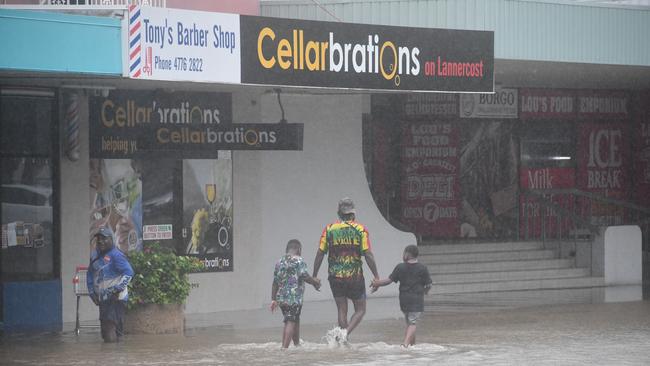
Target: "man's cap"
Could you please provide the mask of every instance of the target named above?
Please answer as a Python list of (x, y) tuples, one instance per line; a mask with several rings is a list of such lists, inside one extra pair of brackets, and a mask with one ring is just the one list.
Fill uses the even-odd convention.
[(105, 226), (101, 226), (95, 235), (96, 236), (108, 237), (112, 238), (113, 236), (112, 230), (109, 227)]
[(350, 198), (346, 197), (342, 199), (341, 199), (338, 204), (338, 212), (341, 214), (345, 214), (356, 213), (355, 206), (353, 200)]

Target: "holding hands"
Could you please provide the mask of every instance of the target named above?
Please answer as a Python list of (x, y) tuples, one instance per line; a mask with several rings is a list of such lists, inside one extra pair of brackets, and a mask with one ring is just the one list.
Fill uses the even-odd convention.
[(321, 284), (321, 280), (319, 278), (307, 275), (305, 278), (305, 282), (310, 284), (318, 291), (320, 291)]
[(371, 293), (373, 293), (377, 291), (379, 287), (385, 286), (393, 282), (389, 279), (384, 279), (382, 280), (378, 278), (374, 278), (370, 283)]

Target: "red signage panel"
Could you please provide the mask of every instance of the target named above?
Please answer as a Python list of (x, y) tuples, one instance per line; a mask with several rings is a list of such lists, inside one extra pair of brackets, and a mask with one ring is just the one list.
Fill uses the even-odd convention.
[(418, 233), (440, 237), (457, 237), (459, 230), (460, 189), (459, 176), (459, 133), (457, 125), (450, 123), (413, 122), (404, 124), (401, 150), (402, 170), (402, 222)]

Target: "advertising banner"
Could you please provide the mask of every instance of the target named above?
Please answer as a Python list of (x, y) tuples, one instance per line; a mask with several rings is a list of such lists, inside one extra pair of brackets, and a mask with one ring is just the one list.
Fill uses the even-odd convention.
[[(576, 184), (578, 189), (622, 200), (628, 199), (630, 158), (629, 149), (630, 143), (625, 124), (621, 123), (586, 123), (579, 123), (577, 155), (578, 159), (578, 164)], [(594, 202), (591, 208), (593, 224), (602, 225), (612, 225), (621, 224), (624, 220), (624, 210), (617, 210), (615, 206)]]
[(460, 204), (459, 161), (459, 134), (457, 126), (451, 123), (437, 123), (413, 122), (404, 124), (401, 152), (402, 170), (402, 209), (401, 222), (420, 234), (438, 237), (457, 237), (459, 233), (459, 208)]
[(164, 93), (152, 91), (112, 91), (109, 97), (93, 97), (90, 101), (90, 157), (113, 158), (126, 158), (152, 156), (160, 158), (217, 158), (217, 150), (302, 150), (303, 132), (303, 124), (232, 124), (231, 95), (227, 93), (206, 93), (184, 92)]
[(564, 189), (575, 188), (575, 169), (571, 167), (550, 167), (540, 168), (522, 167), (520, 170), (520, 184), (522, 188), (527, 190), (544, 189)]
[(518, 93), (517, 89), (496, 87), (494, 94), (481, 94), (469, 93), (460, 95), (460, 117), (465, 118), (517, 118), (518, 114)]
[(239, 15), (184, 10), (144, 6), (130, 6), (128, 30), (128, 60), (124, 61), (125, 69), (123, 75), (138, 79), (227, 83), (240, 84), (240, 34)]
[(577, 152), (578, 158), (577, 185), (579, 189), (591, 192), (599, 192), (612, 197), (625, 198), (629, 184), (627, 168), (629, 164), (629, 140), (623, 123), (580, 123), (579, 127)]
[(566, 119), (575, 119), (577, 111), (575, 93), (576, 92), (568, 90), (544, 89), (519, 89), (520, 105), (520, 119), (553, 119), (557, 120)]
[(361, 89), (399, 90), (492, 92), (494, 81), (494, 33), (490, 31), (476, 31), (415, 28), (315, 21), (248, 16), (241, 16), (241, 83)]
[[(572, 224), (569, 218), (560, 216), (557, 212), (540, 204), (538, 199), (534, 196), (527, 199), (525, 195), (521, 195), (520, 200), (520, 229), (524, 236), (531, 235), (538, 238), (542, 232), (542, 226), (546, 231), (546, 235), (552, 235), (565, 234), (572, 228)], [(520, 183), (522, 190), (553, 189), (566, 189), (575, 188), (576, 184), (575, 169), (572, 167), (548, 167), (542, 168), (522, 167), (520, 170)], [(576, 201), (574, 196), (570, 194), (555, 194), (548, 199), (555, 204), (569, 211), (574, 211), (575, 206), (580, 203)], [(542, 225), (542, 220), (545, 220), (544, 225)]]
[(635, 175), (634, 179), (635, 201), (640, 204), (650, 208), (650, 93), (646, 93), (641, 96), (641, 101), (640, 105), (644, 106), (645, 110), (641, 111), (638, 116), (635, 124), (634, 147), (634, 169)]

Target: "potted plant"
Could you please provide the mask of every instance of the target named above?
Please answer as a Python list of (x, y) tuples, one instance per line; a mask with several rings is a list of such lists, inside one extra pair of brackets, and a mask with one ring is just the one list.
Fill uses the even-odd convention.
[(184, 326), (184, 320), (183, 305), (190, 292), (189, 273), (202, 271), (203, 263), (194, 257), (176, 255), (173, 250), (162, 246), (157, 242), (144, 246), (143, 251), (129, 252), (128, 257), (134, 272), (134, 276), (129, 285), (129, 298), (125, 324), (125, 333), (143, 333), (150, 334), (173, 333), (182, 333)]

